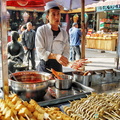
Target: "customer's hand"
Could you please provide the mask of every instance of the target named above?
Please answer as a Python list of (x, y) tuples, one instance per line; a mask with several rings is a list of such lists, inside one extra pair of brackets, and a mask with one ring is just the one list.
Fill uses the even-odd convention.
[(58, 55), (60, 54), (56, 55), (56, 59), (61, 65), (66, 66), (67, 66), (67, 65), (69, 62), (67, 58), (62, 55)]

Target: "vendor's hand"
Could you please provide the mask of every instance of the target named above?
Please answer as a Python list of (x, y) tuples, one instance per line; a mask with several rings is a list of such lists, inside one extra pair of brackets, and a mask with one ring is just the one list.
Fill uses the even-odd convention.
[(24, 50), (28, 50), (28, 48), (26, 47), (24, 47)]
[(67, 65), (69, 62), (67, 58), (62, 55), (56, 55), (56, 59), (61, 65), (66, 66), (67, 66)]

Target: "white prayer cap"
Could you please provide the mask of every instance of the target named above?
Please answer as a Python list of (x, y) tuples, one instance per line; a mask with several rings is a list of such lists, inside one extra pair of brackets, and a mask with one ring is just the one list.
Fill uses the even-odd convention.
[(47, 2), (45, 8), (44, 6), (45, 10), (46, 11), (47, 11), (52, 8), (55, 7), (59, 7), (57, 3), (53, 1), (49, 1), (51, 2)]

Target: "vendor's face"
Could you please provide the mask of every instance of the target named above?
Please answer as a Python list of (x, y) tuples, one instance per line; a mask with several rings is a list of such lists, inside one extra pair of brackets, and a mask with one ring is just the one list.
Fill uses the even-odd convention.
[(47, 19), (48, 19), (50, 24), (53, 25), (57, 26), (61, 23), (60, 22), (61, 17), (60, 10), (54, 9), (50, 9), (49, 12), (48, 16), (47, 14)]

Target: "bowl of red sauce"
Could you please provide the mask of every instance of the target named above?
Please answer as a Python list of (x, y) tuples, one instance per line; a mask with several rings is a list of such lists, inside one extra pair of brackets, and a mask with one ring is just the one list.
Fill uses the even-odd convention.
[(15, 93), (22, 99), (28, 101), (31, 99), (33, 99), (37, 101), (37, 102), (41, 101), (44, 97), (44, 96), (46, 93), (49, 85), (49, 81), (52, 77), (52, 75), (48, 73), (42, 72), (41, 73), (37, 71), (23, 71), (19, 72), (16, 72), (9, 75), (9, 84), (10, 88), (9, 86), (11, 92)]

